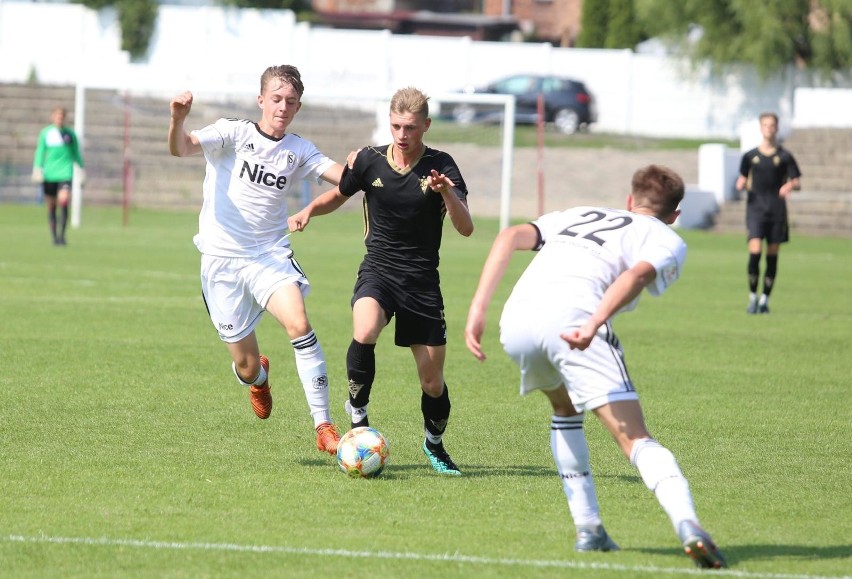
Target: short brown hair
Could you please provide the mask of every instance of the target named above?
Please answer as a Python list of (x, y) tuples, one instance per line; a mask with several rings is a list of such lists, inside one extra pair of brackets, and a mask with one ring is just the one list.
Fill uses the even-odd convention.
[(676, 211), (685, 194), (685, 186), (681, 177), (673, 170), (664, 166), (652, 164), (637, 170), (632, 177), (632, 194), (635, 205), (650, 208), (657, 217), (668, 217)]
[(776, 126), (779, 122), (778, 115), (773, 112), (764, 112), (759, 115), (759, 120), (761, 121), (765, 118), (770, 118), (774, 119)]
[(295, 66), (289, 65), (269, 66), (263, 73), (260, 80), (260, 94), (263, 94), (269, 82), (273, 79), (278, 79), (285, 83), (289, 84), (298, 94), (301, 99), (304, 92), (304, 86), (299, 71)]
[(398, 90), (392, 97), (390, 105), (390, 111), (397, 114), (404, 113), (420, 114), (425, 118), (429, 118), (428, 96), (418, 89), (413, 87), (407, 87)]

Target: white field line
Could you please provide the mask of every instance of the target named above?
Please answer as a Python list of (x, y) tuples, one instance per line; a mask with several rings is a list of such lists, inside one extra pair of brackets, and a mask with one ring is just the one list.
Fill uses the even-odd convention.
[[(634, 574), (639, 573), (681, 575), (707, 575), (708, 571), (692, 568), (676, 568), (649, 566), (641, 566), (565, 560), (549, 560), (494, 558), (464, 555), (459, 553), (427, 554), (410, 552), (356, 551), (338, 549), (325, 549), (221, 543), (159, 541), (152, 540), (70, 537), (8, 535), (0, 537), (0, 541), (11, 543), (38, 543), (117, 547), (131, 547), (156, 550), (185, 550), (241, 552), (304, 555), (312, 556), (375, 559), (393, 559), (419, 561), (444, 562), (508, 567), (553, 568), (597, 570)], [(712, 576), (777, 579), (850, 579), (850, 576), (837, 576), (761, 573), (728, 569), (711, 571)]]

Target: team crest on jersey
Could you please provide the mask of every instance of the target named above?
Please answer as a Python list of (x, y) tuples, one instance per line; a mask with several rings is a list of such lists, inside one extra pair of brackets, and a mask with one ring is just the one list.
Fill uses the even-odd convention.
[(422, 177), (420, 180), (420, 187), (422, 191), (423, 195), (427, 193), (428, 183), (427, 177)]
[(777, 167), (780, 165), (781, 161), (780, 156), (776, 155), (775, 155), (772, 160), (773, 165)]
[(295, 161), (296, 160), (295, 155), (292, 151), (288, 151), (287, 156), (287, 160), (288, 166), (290, 166), (294, 165)]
[(677, 264), (671, 264), (670, 266), (664, 267), (660, 273), (662, 279), (664, 283), (665, 287), (668, 287), (677, 280), (678, 276), (678, 268)]

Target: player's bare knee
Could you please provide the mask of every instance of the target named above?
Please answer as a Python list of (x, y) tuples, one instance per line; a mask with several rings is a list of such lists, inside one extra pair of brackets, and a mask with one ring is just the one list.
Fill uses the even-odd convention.
[(421, 388), (425, 394), (433, 398), (437, 398), (442, 395), (444, 388), (444, 382), (441, 376), (435, 379), (421, 379)]

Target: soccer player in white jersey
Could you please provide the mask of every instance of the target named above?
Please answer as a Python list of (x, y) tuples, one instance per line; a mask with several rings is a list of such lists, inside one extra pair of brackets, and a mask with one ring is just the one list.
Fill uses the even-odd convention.
[(340, 435), (330, 416), (327, 370), (324, 353), (307, 317), (304, 299), (310, 286), (291, 249), (288, 239), (286, 194), (308, 177), (338, 185), (343, 167), (321, 153), (313, 143), (286, 131), (300, 109), (304, 87), (296, 67), (285, 65), (268, 67), (261, 76), (258, 105), (262, 112), (260, 122), (224, 118), (188, 134), (183, 124), (192, 107), (193, 93), (184, 92), (171, 99), (168, 141), (171, 154), (180, 157), (204, 154), (207, 163), (198, 233), (193, 239), (201, 254), (202, 294), (211, 319), (233, 360), (232, 368), (240, 384), (248, 387), (253, 410), (261, 420), (270, 417), (272, 401), (268, 379), (269, 359), (261, 355), (255, 331), (264, 311), (270, 312), (285, 329), (294, 349), (296, 365), (314, 422), (318, 450), (335, 454)]
[(646, 428), (638, 398), (625, 366), (622, 349), (610, 322), (617, 313), (634, 309), (643, 289), (658, 296), (679, 278), (686, 254), (686, 244), (669, 226), (677, 218), (684, 193), (683, 179), (668, 168), (652, 165), (635, 171), (626, 210), (585, 206), (547, 214), (532, 222), (509, 227), (498, 234), (484, 265), (479, 284), (470, 306), (465, 331), (466, 346), (480, 362), (486, 359), (481, 343), (488, 306), (515, 250), (539, 251), (516, 284), (505, 305), (500, 322), (500, 339), (505, 351), (521, 368), (521, 394), (541, 389), (552, 404), (551, 449), (577, 532), (576, 551), (607, 551), (619, 549), (602, 524), (590, 467), (589, 450), (582, 427), (586, 410), (596, 414), (667, 513), (686, 552), (700, 568), (726, 567), (724, 558), (699, 523), (688, 483), (671, 452), (654, 439)]

